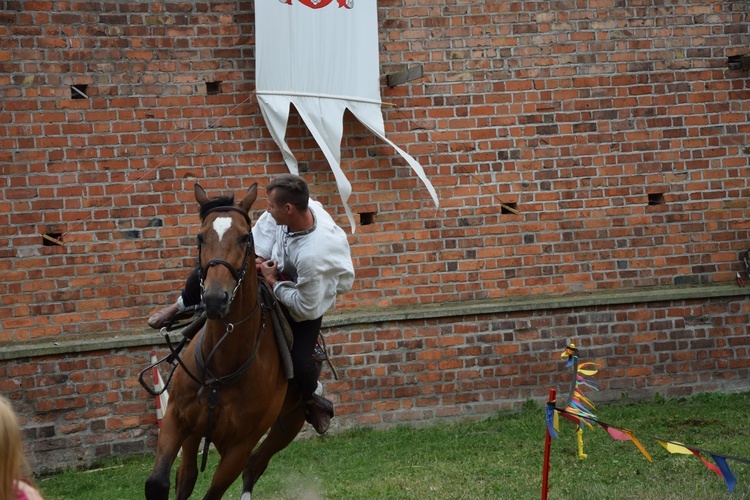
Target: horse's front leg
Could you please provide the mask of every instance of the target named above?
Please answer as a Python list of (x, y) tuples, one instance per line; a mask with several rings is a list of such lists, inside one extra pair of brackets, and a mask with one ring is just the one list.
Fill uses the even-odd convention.
[(200, 436), (191, 435), (184, 442), (182, 448), (182, 459), (176, 475), (176, 492), (175, 499), (180, 500), (189, 498), (194, 489), (198, 474), (197, 459), (201, 440)]
[(170, 480), (171, 468), (184, 439), (184, 435), (181, 429), (171, 426), (167, 426), (166, 421), (159, 433), (155, 463), (151, 473), (147, 479), (145, 485), (145, 495), (148, 500), (167, 500), (169, 496)]
[[(217, 448), (220, 452), (221, 458), (212, 479), (211, 484), (203, 500), (221, 499), (226, 491), (239, 476), (242, 471), (247, 459), (255, 445), (262, 436), (262, 434), (254, 431), (252, 435), (237, 441), (228, 446), (220, 446), (217, 442)], [(239, 434), (235, 431), (234, 435)]]

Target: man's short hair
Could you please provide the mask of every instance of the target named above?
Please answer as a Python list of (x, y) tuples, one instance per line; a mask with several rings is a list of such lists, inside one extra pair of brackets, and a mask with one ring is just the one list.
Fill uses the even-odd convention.
[(272, 179), (266, 187), (266, 191), (269, 196), (271, 192), (275, 192), (275, 199), (277, 203), (284, 204), (290, 203), (300, 211), (306, 210), (308, 206), (309, 194), (309, 189), (308, 185), (304, 179), (294, 174), (282, 174)]

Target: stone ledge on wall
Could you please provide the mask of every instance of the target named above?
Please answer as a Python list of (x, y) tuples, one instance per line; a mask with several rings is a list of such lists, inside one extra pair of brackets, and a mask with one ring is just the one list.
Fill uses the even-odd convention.
[[(676, 287), (593, 293), (561, 296), (538, 295), (481, 301), (456, 302), (340, 313), (332, 313), (324, 317), (323, 328), (409, 320), (513, 312), (613, 305), (727, 297), (750, 296), (750, 288), (741, 288), (734, 284), (711, 286)], [(7, 360), (111, 349), (164, 345), (163, 335), (156, 331), (142, 334), (109, 336), (102, 334), (102, 338), (40, 343), (0, 347), (0, 360)], [(178, 332), (174, 332), (169, 338), (174, 342), (179, 341)]]

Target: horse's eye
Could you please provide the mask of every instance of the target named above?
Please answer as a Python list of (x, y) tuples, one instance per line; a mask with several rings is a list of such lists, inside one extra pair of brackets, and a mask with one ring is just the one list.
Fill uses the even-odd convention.
[(198, 235), (197, 238), (198, 245), (199, 244), (203, 244), (204, 242), (204, 237), (203, 239), (202, 235)]
[(239, 242), (241, 244), (247, 244), (249, 241), (250, 236), (251, 235), (247, 234), (240, 237)]

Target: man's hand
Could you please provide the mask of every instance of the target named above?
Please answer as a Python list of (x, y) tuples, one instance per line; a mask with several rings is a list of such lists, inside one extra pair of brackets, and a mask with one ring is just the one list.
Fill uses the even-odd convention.
[(264, 279), (272, 289), (277, 281), (277, 262), (274, 260), (266, 260), (261, 265), (261, 272)]

